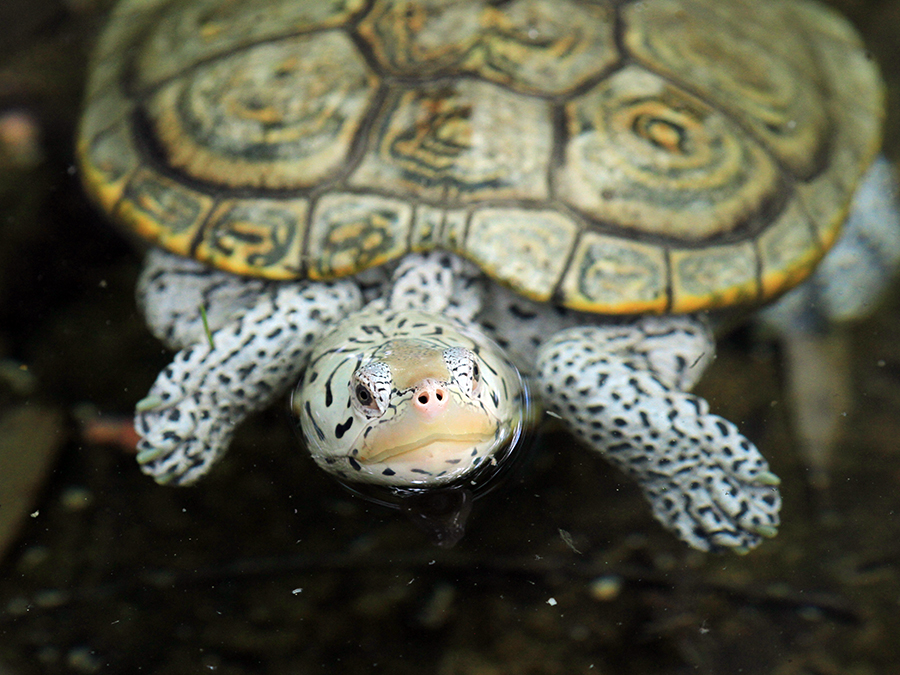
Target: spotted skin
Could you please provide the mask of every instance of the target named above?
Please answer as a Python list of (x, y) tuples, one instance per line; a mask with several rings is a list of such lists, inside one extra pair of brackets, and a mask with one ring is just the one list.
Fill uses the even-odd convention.
[[(517, 371), (486, 338), (451, 319), (413, 310), (368, 309), (352, 316), (321, 339), (294, 394), (292, 406), (303, 428), (311, 455), (322, 468), (346, 480), (405, 487), (445, 484), (468, 474), (497, 453), (505, 450), (524, 425), (523, 383)], [(460, 410), (442, 412), (454, 418), (431, 428), (430, 421), (422, 420), (423, 432), (391, 431), (391, 427), (402, 428), (410, 418), (414, 399), (426, 390), (428, 380)], [(436, 452), (427, 451), (367, 460), (373, 453), (365, 448), (383, 433), (400, 447), (418, 446), (422, 436), (477, 437), (470, 442), (454, 441), (443, 445), (443, 458), (436, 459)], [(364, 392), (362, 404), (358, 393)]]
[[(368, 420), (394, 416), (414, 398), (412, 389), (396, 385), (397, 370), (388, 363), (399, 352), (425, 356), (399, 359), (403, 364), (438, 358), (446, 377), (438, 385), (458, 387), (452, 395), (462, 400), (474, 379), (471, 355), (478, 357), (482, 394), (473, 402), (493, 418), (508, 420), (491, 428), (495, 447), (513, 433), (510, 425), (523, 422), (523, 394), (510, 385), (518, 381), (507, 360), (481, 333), (500, 339), (534, 382), (533, 391), (591, 448), (603, 454), (640, 484), (658, 520), (695, 548), (747, 550), (776, 531), (780, 502), (774, 478), (758, 451), (728, 422), (710, 413), (704, 400), (685, 393), (714, 356), (714, 345), (706, 322), (691, 316), (643, 317), (628, 321), (614, 321), (529, 301), (482, 279), (471, 265), (444, 253), (409, 255), (381, 287), (370, 278), (366, 292), (376, 297), (360, 310), (361, 290), (346, 285), (275, 283), (248, 309), (238, 305), (237, 315), (212, 333), (214, 348), (202, 334), (164, 371), (137, 413), (142, 468), (161, 482), (186, 485), (204, 474), (226, 448), (235, 423), (271, 399), (303, 371), (303, 378), (291, 401), (314, 457), (321, 467), (345, 480), (392, 485), (433, 485), (451, 481), (487, 461), (494, 449), (449, 456), (450, 462), (397, 465), (393, 459), (363, 463), (359, 441)], [(142, 288), (162, 292), (163, 298), (144, 298), (145, 308), (159, 304), (191, 274), (179, 257), (160, 253)], [(225, 292), (219, 272), (196, 270), (192, 283), (210, 282), (200, 295), (209, 298), (244, 298), (236, 289)], [(272, 340), (286, 316), (290, 318), (290, 338)], [(354, 395), (356, 384), (365, 384), (372, 397), (362, 405)], [(169, 317), (190, 314), (175, 299)], [(250, 378), (244, 377), (241, 364), (254, 365)], [(213, 317), (227, 314), (220, 308), (212, 308)], [(222, 377), (242, 376), (223, 385)]]
[[(706, 400), (671, 387), (673, 371), (666, 367), (660, 370), (641, 366), (642, 359), (629, 350), (619, 352), (608, 347), (615, 342), (604, 327), (579, 327), (560, 332), (541, 346), (536, 359), (543, 403), (559, 415), (585, 444), (597, 450), (640, 485), (657, 519), (690, 545), (701, 550), (724, 548), (747, 551), (778, 530), (781, 501), (777, 488), (778, 480), (759, 451), (731, 422), (710, 413)], [(633, 340), (650, 353), (657, 337), (670, 343), (677, 337), (677, 327), (657, 334), (661, 320), (637, 321), (632, 324)], [(693, 355), (685, 350), (677, 361), (689, 365)], [(707, 354), (713, 351), (712, 341), (707, 344)]]
[(159, 249), (151, 249), (146, 257), (136, 290), (138, 303), (153, 334), (170, 349), (179, 350), (206, 339), (206, 328), (199, 308), (204, 307), (208, 328), (214, 331), (222, 327), (239, 312), (249, 310), (261, 295), (274, 292), (277, 284), (263, 279), (247, 278), (237, 285), (233, 274), (211, 268), (192, 259), (168, 254)]
[[(293, 406), (305, 432), (316, 459), (322, 467), (344, 478), (363, 479), (378, 483), (418, 485), (426, 478), (431, 482), (446, 483), (473, 469), (502, 449), (524, 424), (520, 376), (492, 342), (474, 327), (483, 303), (486, 286), (484, 275), (473, 265), (447, 253), (438, 252), (405, 257), (380, 284), (370, 278), (364, 292), (371, 300), (361, 314), (335, 328), (317, 347), (312, 363), (295, 393)], [(473, 374), (483, 375), (484, 383), (476, 399), (467, 402), (483, 408), (485, 417), (497, 420), (493, 438), (464, 457), (452, 453), (452, 465), (433, 470), (419, 466), (379, 466), (380, 474), (369, 466), (366, 470), (352, 456), (352, 436), (324, 438), (325, 430), (346, 423), (353, 406), (351, 400), (342, 412), (333, 401), (331, 382), (351, 380), (352, 384), (365, 380), (377, 398), (389, 399), (395, 410), (409, 401), (409, 394), (392, 387), (390, 367), (379, 358), (389, 341), (423, 341), (440, 353), (451, 380), (450, 386), (460, 400), (468, 399)], [(333, 414), (336, 418), (319, 424), (313, 423), (313, 403), (318, 414)], [(329, 378), (316, 374), (327, 365), (335, 370)], [(314, 383), (327, 383), (329, 388), (316, 394)], [(324, 413), (319, 409), (325, 401)]]
[(619, 468), (640, 485), (657, 519), (690, 545), (701, 550), (729, 548), (747, 552), (777, 531), (781, 503), (777, 481), (760, 452), (731, 422), (709, 412), (707, 401), (688, 393), (715, 357), (715, 343), (708, 323), (699, 316), (647, 316), (628, 321), (595, 321), (593, 326), (582, 325), (589, 317), (565, 310), (553, 309), (493, 286), (489, 305), (498, 309), (485, 323), (506, 349), (533, 364), (536, 396), (586, 444)]
[[(389, 292), (385, 301), (387, 306), (396, 311), (405, 310), (415, 310), (448, 316), (464, 325), (471, 325), (477, 321), (484, 305), (486, 290), (490, 287), (483, 273), (475, 266), (454, 255), (439, 252), (428, 254), (407, 256), (397, 265), (388, 284)], [(372, 303), (373, 308), (381, 305)]]
[[(143, 471), (160, 483), (190, 484), (206, 473), (228, 446), (235, 426), (249, 414), (271, 404), (304, 369), (313, 342), (325, 329), (360, 306), (361, 296), (355, 284), (346, 281), (326, 284), (301, 283), (272, 285), (266, 293), (257, 294), (251, 307), (242, 307), (209, 336), (201, 335), (177, 354), (172, 363), (161, 372), (148, 394), (136, 407), (135, 427), (141, 437), (138, 447), (138, 460)], [(156, 268), (144, 276), (151, 278), (171, 264), (176, 269), (169, 295), (175, 295), (186, 275), (182, 259), (165, 253), (151, 262)], [(221, 275), (201, 268), (195, 276), (195, 283), (210, 282), (209, 290), (222, 282)], [(208, 298), (240, 297), (240, 293), (210, 293)], [(241, 280), (229, 274), (234, 291), (240, 290)], [(224, 316), (225, 310), (215, 305), (210, 312), (217, 317)], [(143, 303), (151, 307), (160, 300), (155, 299)], [(168, 316), (181, 317), (180, 311), (171, 311)], [(170, 326), (159, 332), (175, 334)], [(199, 305), (192, 311), (199, 316)], [(162, 288), (157, 280), (155, 291)]]

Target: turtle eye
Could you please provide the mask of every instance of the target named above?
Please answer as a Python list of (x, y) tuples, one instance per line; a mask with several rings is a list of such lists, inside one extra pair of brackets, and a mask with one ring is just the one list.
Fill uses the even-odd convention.
[(354, 388), (354, 395), (357, 403), (364, 413), (369, 417), (376, 416), (383, 412), (378, 400), (370, 388), (361, 382), (358, 382)]
[(385, 411), (390, 397), (391, 385), (390, 371), (386, 365), (380, 362), (374, 361), (363, 366), (354, 373), (350, 386), (351, 397), (355, 406), (369, 418), (380, 415)]
[(450, 372), (455, 380), (464, 388), (470, 392), (474, 393), (479, 383), (480, 377), (480, 371), (478, 361), (476, 356), (471, 350), (460, 347), (453, 347), (445, 350), (443, 356)]
[(363, 384), (358, 384), (355, 392), (357, 400), (361, 405), (366, 406), (370, 406), (373, 401), (373, 397), (370, 391)]

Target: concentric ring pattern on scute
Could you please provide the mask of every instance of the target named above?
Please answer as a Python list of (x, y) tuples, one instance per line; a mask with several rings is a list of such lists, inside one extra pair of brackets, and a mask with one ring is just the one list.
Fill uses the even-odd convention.
[(856, 184), (879, 146), (883, 98), (878, 72), (847, 23), (829, 10), (805, 0), (645, 0), (641, 2), (586, 0), (439, 1), (331, 0), (126, 0), (119, 5), (98, 47), (78, 143), (85, 184), (100, 204), (126, 225), (157, 244), (234, 272), (273, 278), (334, 278), (389, 261), (411, 251), (441, 247), (469, 257), (493, 277), (530, 297), (596, 313), (687, 311), (769, 299), (803, 279), (834, 241)]

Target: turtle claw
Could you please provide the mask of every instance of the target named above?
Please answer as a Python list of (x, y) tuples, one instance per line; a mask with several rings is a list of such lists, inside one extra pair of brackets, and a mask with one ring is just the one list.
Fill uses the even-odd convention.
[(771, 539), (777, 536), (778, 531), (778, 527), (762, 524), (761, 524), (749, 529), (757, 534), (767, 539)]
[(147, 412), (159, 407), (164, 403), (163, 399), (159, 396), (153, 395), (149, 395), (135, 403), (135, 411), (139, 413), (143, 412)]
[(152, 447), (153, 448), (142, 449), (136, 456), (137, 462), (143, 466), (151, 463), (155, 461), (166, 454), (167, 451)]
[(781, 479), (775, 474), (769, 471), (763, 471), (756, 475), (754, 481), (757, 485), (777, 487), (781, 484)]
[[(781, 480), (768, 469), (767, 463), (755, 446), (742, 436), (733, 424), (718, 416), (709, 414), (696, 398), (686, 394), (672, 394), (673, 402), (682, 396), (685, 402), (693, 400), (698, 413), (691, 421), (684, 415), (681, 424), (694, 426), (686, 443), (679, 437), (680, 444), (660, 448), (656, 461), (662, 463), (662, 472), (658, 464), (644, 475), (637, 476), (658, 520), (692, 546), (701, 550), (730, 549), (742, 555), (777, 534), (781, 501), (777, 487)], [(687, 407), (675, 405), (683, 413)]]
[(142, 438), (138, 445), (137, 460), (142, 472), (153, 477), (157, 483), (165, 485), (186, 485), (194, 482), (207, 472), (211, 466), (229, 444), (234, 425), (231, 419), (204, 415), (199, 411), (194, 397), (186, 397), (176, 402), (168, 401), (169, 405), (136, 412), (135, 425)]
[(163, 486), (180, 485), (182, 482), (179, 475), (175, 473), (162, 473), (164, 474), (154, 475), (153, 477), (156, 483)]
[[(235, 408), (224, 403), (215, 391), (197, 393), (188, 388), (189, 376), (202, 378), (206, 375), (201, 358), (205, 353), (202, 349), (190, 348), (181, 352), (172, 364), (160, 374), (149, 394), (136, 404), (134, 426), (141, 438), (137, 448), (137, 460), (142, 472), (153, 477), (157, 483), (165, 485), (190, 484), (206, 473), (213, 462), (222, 454), (230, 439), (232, 430), (239, 418), (226, 414)], [(204, 413), (204, 410), (216, 410), (218, 415)]]

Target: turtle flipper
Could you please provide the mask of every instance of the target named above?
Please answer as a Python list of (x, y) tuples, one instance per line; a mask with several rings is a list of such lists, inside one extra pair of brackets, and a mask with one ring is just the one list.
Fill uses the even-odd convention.
[[(747, 551), (778, 530), (781, 500), (777, 487), (778, 481), (755, 446), (743, 436), (731, 422), (710, 413), (705, 400), (670, 386), (671, 370), (667, 365), (658, 372), (645, 356), (654, 354), (653, 341), (659, 337), (671, 350), (678, 328), (660, 334), (656, 330), (667, 318), (649, 318), (630, 323), (634, 337), (627, 351), (615, 351), (609, 333), (620, 336), (627, 325), (572, 328), (562, 331), (543, 344), (538, 353), (538, 378), (544, 402), (584, 441), (637, 481), (650, 503), (656, 518), (690, 545), (701, 550), (728, 548)], [(696, 335), (688, 335), (686, 352), (675, 359), (678, 364), (692, 364), (705, 352), (696, 353)], [(642, 323), (650, 322), (650, 331)]]
[[(266, 406), (293, 382), (305, 366), (312, 343), (323, 331), (360, 305), (360, 293), (354, 283), (349, 281), (328, 284), (301, 282), (271, 283), (248, 309), (238, 308), (236, 315), (215, 331), (181, 350), (159, 376), (148, 394), (136, 407), (135, 428), (141, 437), (138, 447), (138, 460), (143, 471), (164, 484), (190, 484), (205, 474), (228, 446), (234, 429), (248, 414)], [(232, 284), (241, 285), (247, 282), (231, 275)]]

